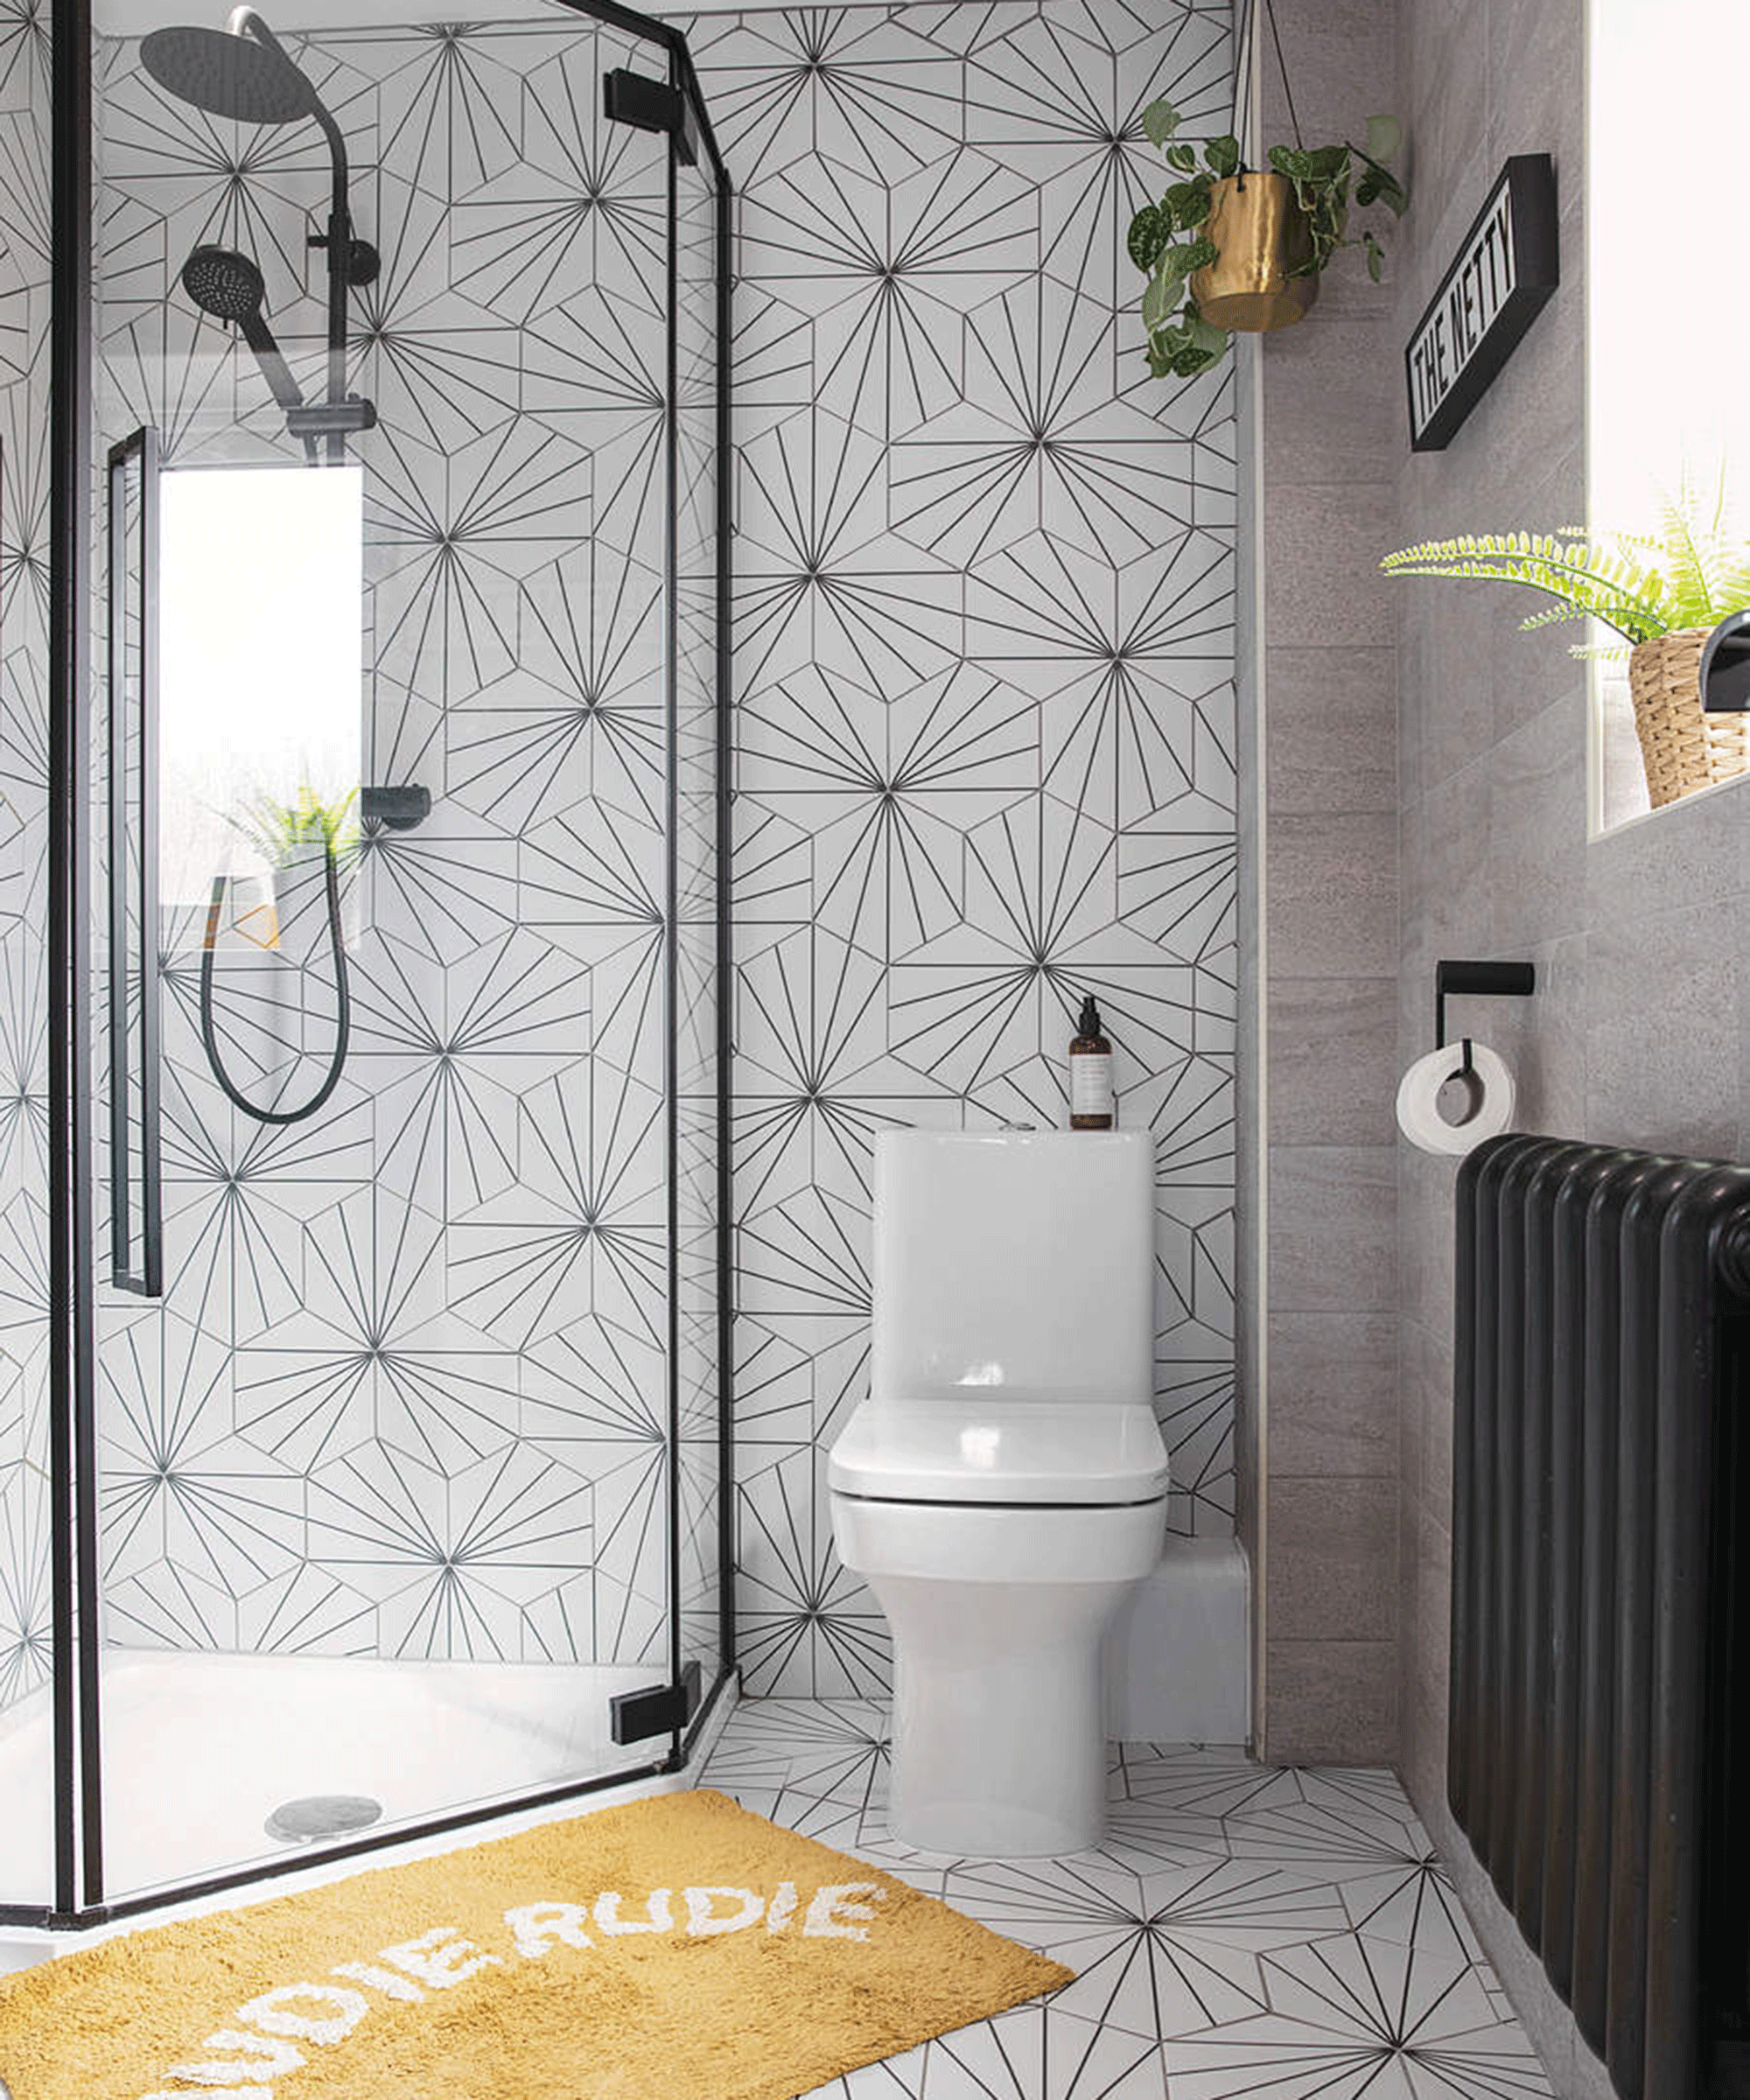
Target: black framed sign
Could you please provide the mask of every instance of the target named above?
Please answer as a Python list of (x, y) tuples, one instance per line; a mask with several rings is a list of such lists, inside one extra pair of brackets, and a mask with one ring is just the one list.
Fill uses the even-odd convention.
[(1404, 353), (1412, 451), (1442, 450), (1467, 417), (1558, 284), (1559, 250), (1553, 164), (1547, 153), (1510, 157), (1410, 338)]

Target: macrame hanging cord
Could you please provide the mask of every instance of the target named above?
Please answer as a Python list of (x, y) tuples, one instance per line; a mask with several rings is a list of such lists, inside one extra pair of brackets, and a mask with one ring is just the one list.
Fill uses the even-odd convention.
[[(1242, 189), (1246, 172), (1253, 166), (1251, 130), (1252, 105), (1248, 88), (1255, 60), (1257, 0), (1250, 0), (1241, 21), (1236, 54), (1232, 112), (1228, 130), (1240, 143), (1239, 184)], [(1304, 149), (1304, 140), (1285, 62), (1274, 0), (1262, 0), (1296, 147)]]

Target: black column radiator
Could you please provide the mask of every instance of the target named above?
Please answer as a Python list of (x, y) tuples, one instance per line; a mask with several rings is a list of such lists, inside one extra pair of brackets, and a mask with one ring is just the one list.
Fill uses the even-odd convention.
[(1478, 1147), (1459, 1173), (1449, 1795), (1455, 1817), (1625, 2100), (1750, 2100), (1750, 1170), (1540, 1138), (1508, 1136)]

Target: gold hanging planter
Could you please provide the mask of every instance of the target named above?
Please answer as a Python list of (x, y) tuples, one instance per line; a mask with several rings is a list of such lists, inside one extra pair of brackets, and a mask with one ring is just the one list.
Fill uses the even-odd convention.
[(1221, 328), (1237, 332), (1269, 332), (1290, 327), (1302, 319), (1318, 298), (1318, 275), (1299, 275), (1312, 256), (1311, 233), (1289, 180), (1276, 172), (1250, 171), (1219, 180), (1213, 187), (1209, 216), (1201, 231), (1218, 250), (1217, 261), (1192, 274), (1189, 289), (1202, 318)]

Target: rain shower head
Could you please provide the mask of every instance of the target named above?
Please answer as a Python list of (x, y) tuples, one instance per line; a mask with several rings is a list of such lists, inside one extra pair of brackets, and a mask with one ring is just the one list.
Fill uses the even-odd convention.
[(341, 130), (307, 76), (252, 6), (235, 7), (224, 32), (200, 26), (170, 26), (144, 35), (139, 51), (144, 70), (172, 96), (210, 115), (241, 122), (274, 126), (309, 119), (322, 130), (330, 148), (333, 184), (326, 233), (309, 235), (309, 246), (326, 253), (328, 287), (326, 400), (307, 407), (262, 315), (265, 284), (256, 263), (235, 251), (202, 245), (191, 255), (182, 271), (183, 288), (203, 312), (239, 326), (257, 357), (276, 400), (286, 409), (289, 426), (313, 457), (316, 439), (326, 439), (331, 461), (343, 458), (346, 435), (374, 426), (374, 408), (346, 390), (349, 292), (374, 282), (382, 265), (374, 246), (354, 236), (350, 214), (346, 150)]
[(147, 73), (172, 95), (206, 113), (244, 123), (276, 125), (327, 115), (310, 80), (276, 41), (268, 44), (240, 31), (220, 31), (200, 26), (173, 26), (151, 32), (142, 38), (139, 58)]

